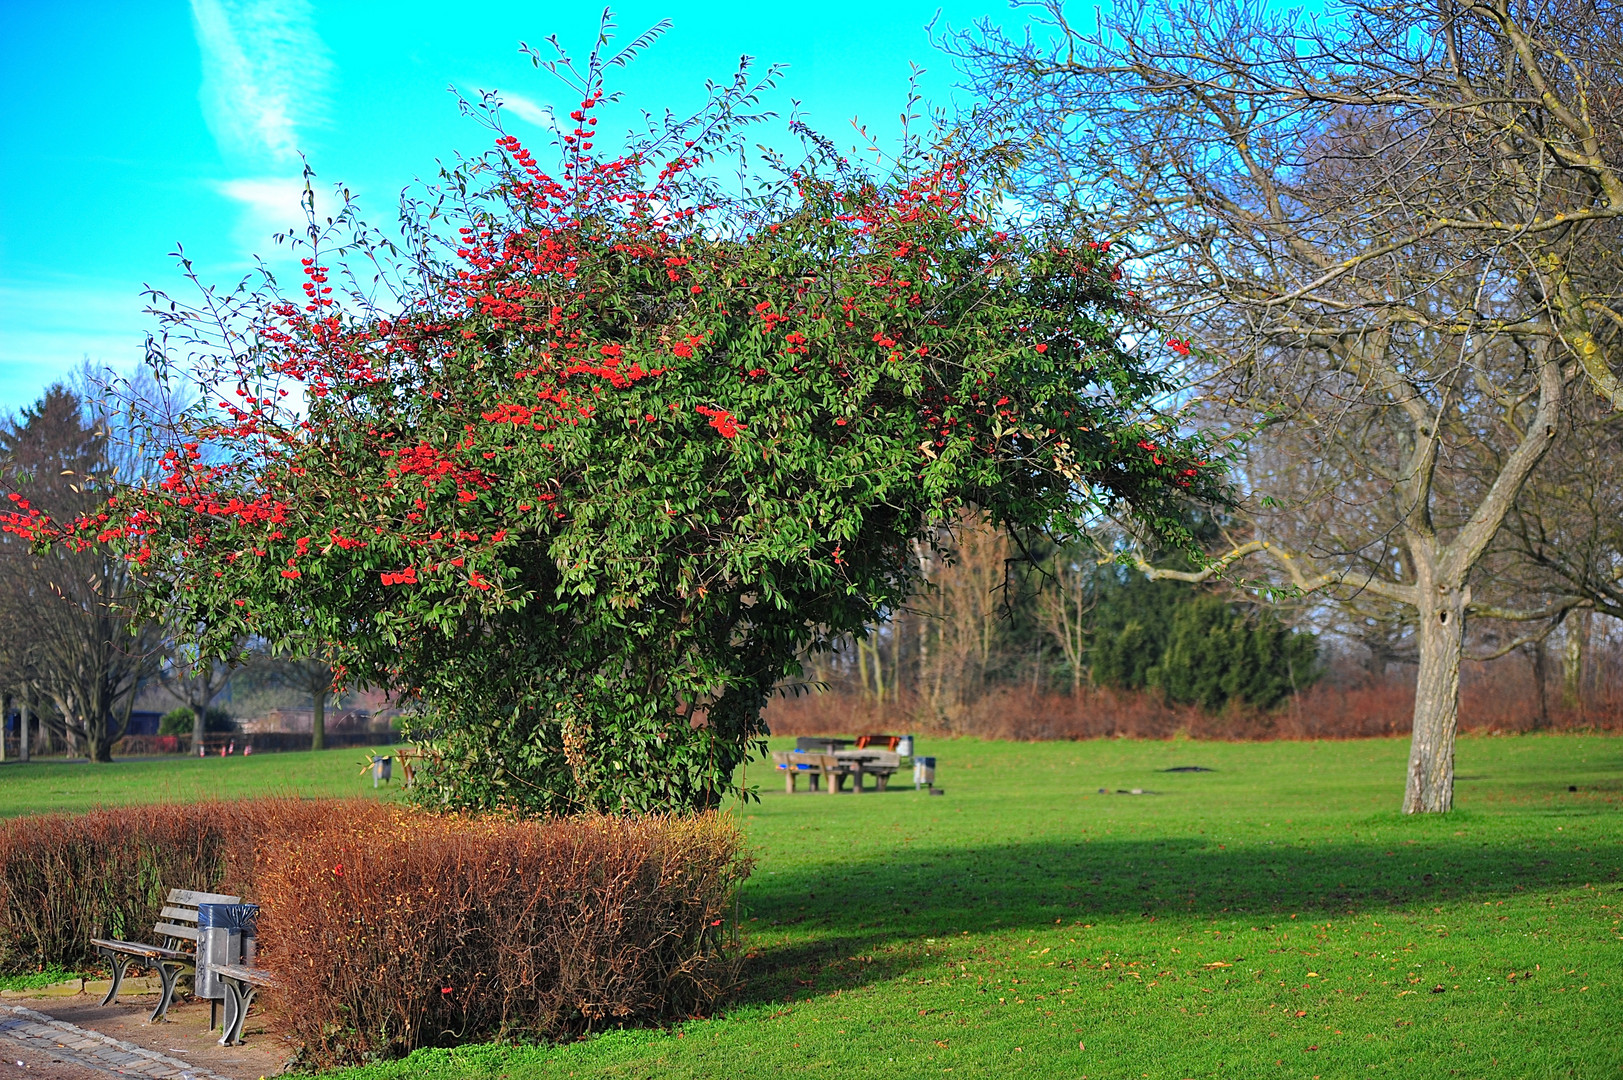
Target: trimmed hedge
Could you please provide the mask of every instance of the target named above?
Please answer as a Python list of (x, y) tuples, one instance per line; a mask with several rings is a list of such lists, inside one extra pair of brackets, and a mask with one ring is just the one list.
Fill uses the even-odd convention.
[(261, 905), (259, 962), (279, 974), (285, 988), (263, 995), (271, 1026), (303, 1046), (308, 1064), (328, 1065), (397, 1056), (419, 1047), (494, 1037), (558, 1038), (607, 1027), (663, 1022), (707, 1012), (734, 985), (737, 957), (721, 943), (733, 891), (752, 868), (736, 824), (728, 816), (640, 817), (583, 816), (540, 821), (442, 815), (365, 800), (264, 799), (233, 803), (145, 806), (14, 819), (0, 824), (0, 971), (95, 964), (87, 945), (90, 936), (146, 937), (169, 887), (237, 892)]
[(395, 808), (390, 820), (338, 822), (304, 838), (267, 845), (261, 863), (260, 944), (289, 988), (271, 999), (272, 1025), (305, 1046), (314, 1065), (401, 1055), (417, 1047), (513, 1035), (553, 1038), (602, 1028), (664, 1021), (706, 1012), (731, 987), (737, 969), (720, 940), (733, 889), (751, 868), (733, 819), (713, 813), (692, 817), (577, 817), (540, 821), (441, 816)]
[(78, 970), (101, 963), (87, 944), (91, 936), (148, 939), (168, 890), (175, 887), (237, 893), (252, 893), (256, 839), (270, 829), (297, 836), (335, 817), (369, 813), (376, 804), (347, 800), (303, 800), (287, 798), (234, 803), (158, 804), (109, 808), (78, 814), (57, 813), (22, 817), (0, 822), (0, 974), (33, 971), (56, 965)]

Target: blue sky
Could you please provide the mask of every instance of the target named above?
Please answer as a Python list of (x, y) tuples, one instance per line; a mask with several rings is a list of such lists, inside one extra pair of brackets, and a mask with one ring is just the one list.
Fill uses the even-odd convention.
[[(535, 45), (554, 32), (571, 51), (584, 54), (593, 40), (602, 6), (484, 0), (476, 5), (368, 0), (168, 0), (0, 0), (0, 183), (0, 412), (21, 408), (82, 359), (126, 371), (139, 361), (149, 322), (140, 293), (148, 283), (183, 295), (186, 288), (169, 253), (181, 244), (209, 281), (232, 282), (250, 267), (253, 253), (273, 254), (270, 233), (297, 221), (301, 152), (318, 172), (318, 186), (340, 181), (356, 193), (369, 220), (389, 223), (400, 188), (436, 172), (435, 160), (488, 147), (489, 133), (459, 115), (447, 87), (502, 90), (519, 117), (511, 128), (524, 136), (522, 113), (570, 98), (561, 85), (517, 54), (520, 39)], [(705, 78), (726, 79), (742, 54), (790, 66), (769, 106), (786, 115), (794, 98), (819, 130), (844, 137), (854, 115), (881, 132), (894, 131), (913, 61), (929, 69), (922, 86), (936, 102), (949, 99), (953, 75), (945, 59), (932, 51), (924, 26), (938, 13), (956, 25), (1006, 9), (1000, 0), (960, 3), (833, 0), (813, 5), (684, 2), (619, 4), (615, 16), (624, 41), (664, 17), (674, 28), (620, 76), (629, 104), (657, 109), (698, 106)]]

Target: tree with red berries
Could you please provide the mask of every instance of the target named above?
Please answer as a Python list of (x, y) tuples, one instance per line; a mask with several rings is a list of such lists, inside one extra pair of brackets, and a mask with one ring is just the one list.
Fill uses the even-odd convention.
[[(1153, 358), (1123, 346), (1124, 336), (1153, 340), (1107, 246), (1082, 242), (1068, 228), (999, 223), (994, 169), (949, 147), (917, 149), (885, 176), (870, 176), (818, 147), (803, 166), (738, 197), (721, 194), (709, 166), (733, 149), (759, 86), (739, 78), (697, 115), (633, 138), (613, 157), (594, 153), (607, 59), (595, 52), (575, 85), (579, 104), (556, 140), (560, 162), (545, 171), (488, 98), (473, 109), (496, 129), (495, 149), (446, 173), (434, 195), (409, 211), (404, 245), (362, 233), (337, 245), (343, 213), (303, 236), (303, 283), (289, 296), (269, 282), (177, 311), (208, 373), (208, 391), (169, 453), (162, 482), (124, 492), (100, 513), (69, 523), (38, 515), (11, 527), (116, 545), (150, 578), (149, 603), (220, 651), (243, 634), (325, 657), (350, 679), (387, 687), (417, 710), (411, 735), (432, 750), (417, 797), (438, 805), (544, 812), (682, 810), (715, 806), (765, 734), (760, 709), (800, 655), (873, 623), (916, 586), (915, 548), (967, 507), (1012, 530), (1076, 535), (1102, 512), (1128, 512), (1149, 531), (1176, 536), (1181, 505), (1221, 494), (1210, 450), (1153, 407), (1166, 391)], [(203, 313), (219, 331), (206, 351), (194, 344)]]

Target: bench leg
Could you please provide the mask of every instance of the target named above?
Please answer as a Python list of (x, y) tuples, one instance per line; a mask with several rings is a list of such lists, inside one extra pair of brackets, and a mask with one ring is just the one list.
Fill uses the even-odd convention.
[(234, 1026), (237, 1009), (237, 986), (229, 980), (221, 979), (221, 987), (224, 993), (220, 1045), (231, 1045), (227, 1041)]
[(242, 1041), (241, 1034), (247, 1014), (256, 993), (257, 988), (251, 985), (233, 985), (230, 981), (221, 980), (225, 982), (226, 994), (225, 1020), (222, 1026), (223, 1032), (219, 1044), (223, 1046), (239, 1045)]
[(796, 772), (791, 769), (786, 771), (785, 776), (785, 785), (786, 793), (791, 795), (796, 793)]
[(882, 773), (876, 774), (876, 786), (875, 790), (878, 792), (885, 792), (887, 789), (888, 774)]
[(132, 958), (106, 949), (98, 949), (110, 961), (112, 972), (110, 989), (101, 1004), (105, 1006), (115, 1002), (127, 967)]
[(861, 793), (865, 790), (863, 780), (864, 773), (859, 770), (851, 774), (853, 788), (856, 793)]
[(836, 773), (832, 772), (825, 772), (823, 778), (825, 791), (830, 794), (836, 793), (839, 788), (839, 781)]
[(161, 981), (161, 992), (159, 1000), (148, 1022), (156, 1022), (163, 1019), (172, 1000), (177, 980), (184, 970), (184, 966), (159, 961), (158, 967)]

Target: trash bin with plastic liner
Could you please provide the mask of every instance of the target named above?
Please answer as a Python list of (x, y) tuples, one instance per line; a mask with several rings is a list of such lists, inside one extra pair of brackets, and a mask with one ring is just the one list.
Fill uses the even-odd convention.
[(373, 755), (370, 760), (374, 785), (375, 790), (381, 782), (389, 782), (392, 775), (392, 760), (390, 756)]
[(913, 735), (905, 735), (899, 739), (894, 749), (897, 754), (902, 757), (911, 757), (913, 753), (913, 749), (915, 738)]
[(922, 788), (933, 788), (935, 773), (936, 759), (932, 756), (914, 756), (913, 762), (915, 790)]
[(211, 999), (210, 1028), (215, 1027), (217, 1006), (226, 997), (226, 989), (212, 969), (218, 967), (239, 964), (253, 965), (255, 951), (258, 904), (210, 904), (198, 904), (198, 943), (194, 991), (197, 997)]

